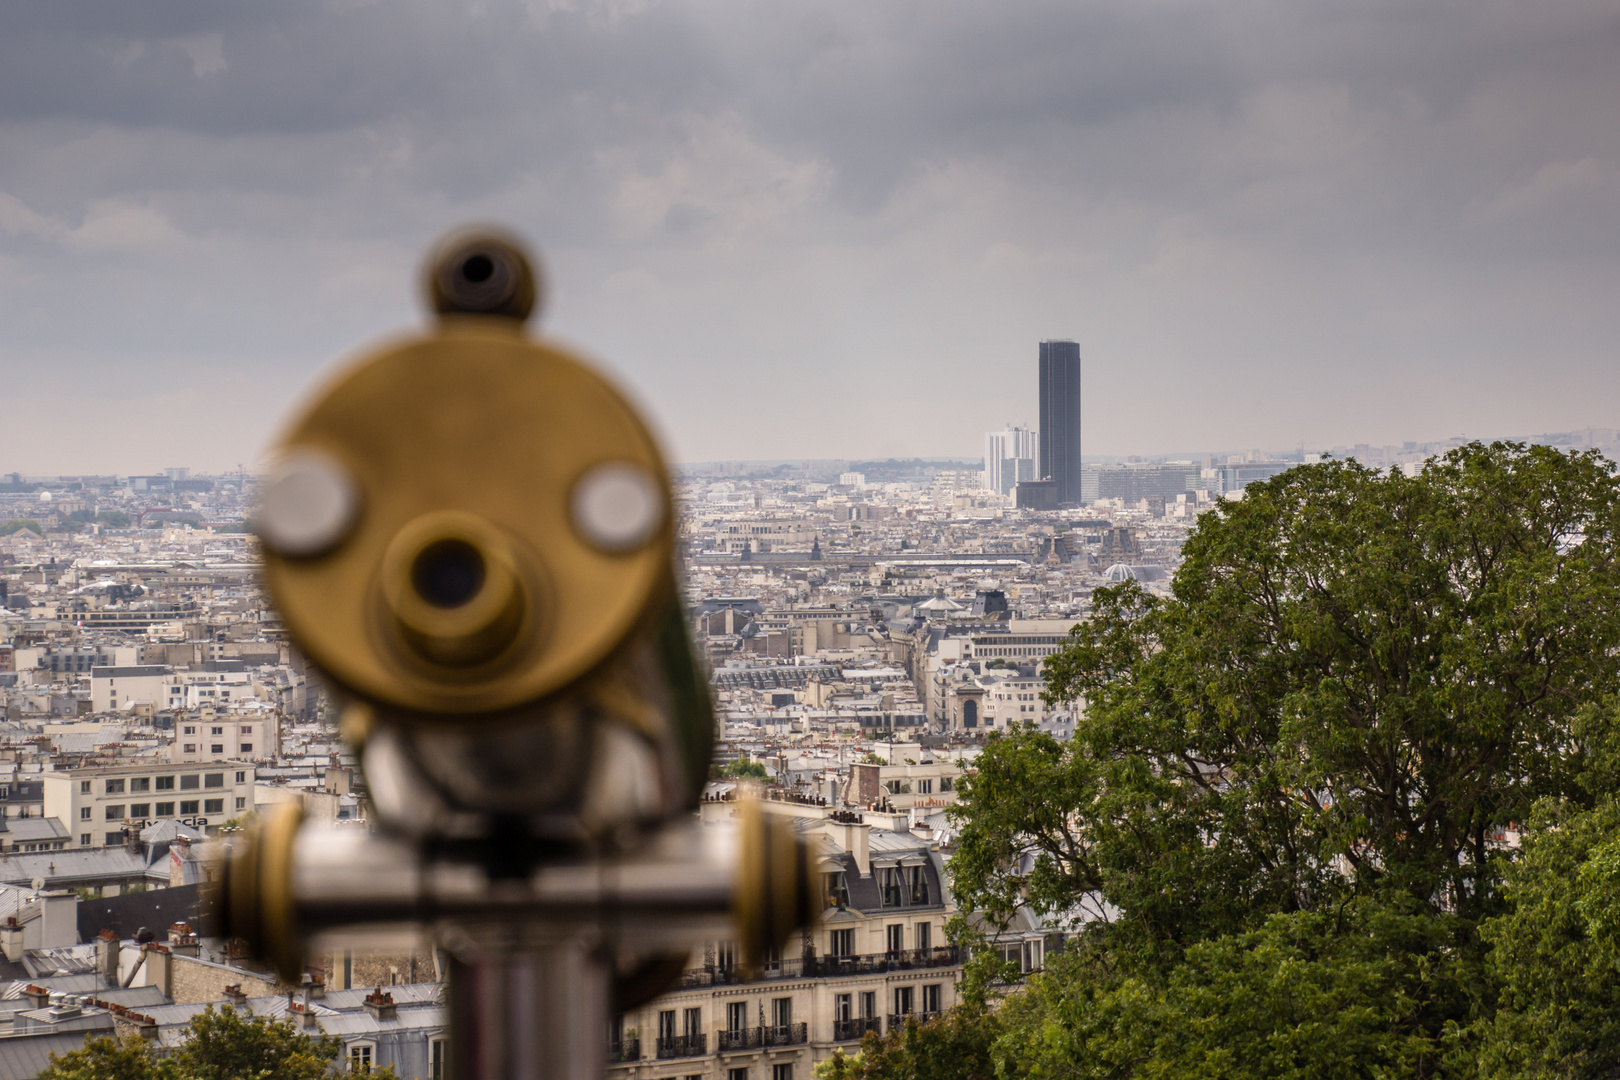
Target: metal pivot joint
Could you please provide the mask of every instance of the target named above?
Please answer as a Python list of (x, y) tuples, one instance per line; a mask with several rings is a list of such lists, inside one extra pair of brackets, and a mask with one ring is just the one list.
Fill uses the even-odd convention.
[(258, 514), (266, 586), (293, 639), (345, 703), (339, 726), (364, 771), (375, 831), (305, 825), (295, 805), (277, 806), (233, 846), (221, 879), (223, 927), (296, 984), (308, 948), (338, 934), (427, 933), (451, 956), (451, 1065), (455, 1079), (600, 1077), (608, 1013), (665, 989), (699, 939), (729, 936), (756, 960), (812, 918), (814, 894), (805, 846), (786, 823), (747, 806), (735, 830), (701, 828), (693, 815), (710, 760), (715, 719), (685, 628), (674, 573), (674, 503), (663, 458), (637, 411), (588, 363), (525, 332), (541, 294), (540, 278), (519, 243), (497, 230), (453, 232), (433, 250), (422, 277), (435, 326), (358, 357), (313, 398), (280, 439)]

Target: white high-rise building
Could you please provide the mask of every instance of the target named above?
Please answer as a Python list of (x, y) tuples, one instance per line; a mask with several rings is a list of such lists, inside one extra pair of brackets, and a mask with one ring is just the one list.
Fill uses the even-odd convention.
[(1037, 434), (1034, 430), (1011, 425), (1003, 431), (985, 433), (985, 449), (984, 488), (1004, 495), (1009, 494), (1019, 481), (1035, 479), (1035, 462), (1037, 446)]

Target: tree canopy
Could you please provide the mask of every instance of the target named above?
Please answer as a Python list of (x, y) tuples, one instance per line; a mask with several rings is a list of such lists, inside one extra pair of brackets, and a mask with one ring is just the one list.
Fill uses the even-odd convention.
[[(1592, 813), (1616, 785), (1612, 702), (1620, 690), (1620, 485), (1600, 455), (1500, 442), (1462, 446), (1411, 476), (1335, 461), (1292, 469), (1205, 513), (1189, 536), (1168, 596), (1129, 582), (1094, 593), (1091, 616), (1047, 665), (1047, 703), (1084, 705), (1067, 742), (1026, 727), (992, 740), (958, 790), (959, 849), (950, 862), (959, 901), (994, 930), (1022, 905), (1083, 930), (1068, 954), (1006, 1006), (997, 1066), (1005, 1075), (1427, 1075), (1474, 1070), (1487, 1054), (1502, 969), (1490, 965), (1507, 920), (1534, 892), (1502, 830), (1546, 815)], [(1620, 940), (1620, 846), (1594, 849), (1577, 894), (1616, 919), (1581, 916), (1593, 940)], [(1323, 1058), (1329, 1040), (1344, 1049), (1341, 1067)], [(1508, 981), (1509, 1001), (1532, 998)]]
[[(154, 1043), (139, 1038), (119, 1039), (106, 1036), (90, 1037), (83, 1049), (52, 1057), (52, 1063), (39, 1075), (38, 1080), (325, 1080), (342, 1051), (342, 1041), (334, 1036), (303, 1031), (293, 1022), (239, 1012), (228, 1004), (217, 1010), (211, 1005), (191, 1019), (185, 1040), (173, 1053), (163, 1057)], [(391, 1067), (372, 1071), (377, 1080), (397, 1080)]]

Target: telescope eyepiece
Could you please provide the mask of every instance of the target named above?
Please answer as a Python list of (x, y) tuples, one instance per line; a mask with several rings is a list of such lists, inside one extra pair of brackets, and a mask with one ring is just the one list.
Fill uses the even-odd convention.
[(422, 516), (402, 528), (384, 552), (381, 581), (383, 599), (392, 618), (393, 629), (415, 667), (434, 678), (458, 670), (477, 669), (505, 654), (534, 624), (532, 575), (525, 573), (516, 553), (500, 528), (474, 514), (439, 510)]
[(427, 288), (431, 308), (440, 315), (484, 315), (526, 320), (537, 306), (539, 287), (533, 264), (520, 242), (502, 231), (483, 227), (473, 227), (451, 233), (436, 246), (427, 263)]
[(441, 608), (458, 608), (470, 602), (482, 588), (486, 577), (486, 563), (477, 548), (463, 540), (451, 538), (432, 543), (418, 555), (412, 567), (412, 583), (418, 595), (429, 604)]

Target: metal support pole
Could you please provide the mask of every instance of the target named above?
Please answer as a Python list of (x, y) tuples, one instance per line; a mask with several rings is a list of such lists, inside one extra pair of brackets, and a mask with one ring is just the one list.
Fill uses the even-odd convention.
[(609, 992), (609, 971), (596, 951), (583, 942), (566, 942), (539, 949), (500, 950), (481, 946), (472, 956), (453, 956), (450, 971), (451, 1080), (600, 1080), (605, 1070)]

